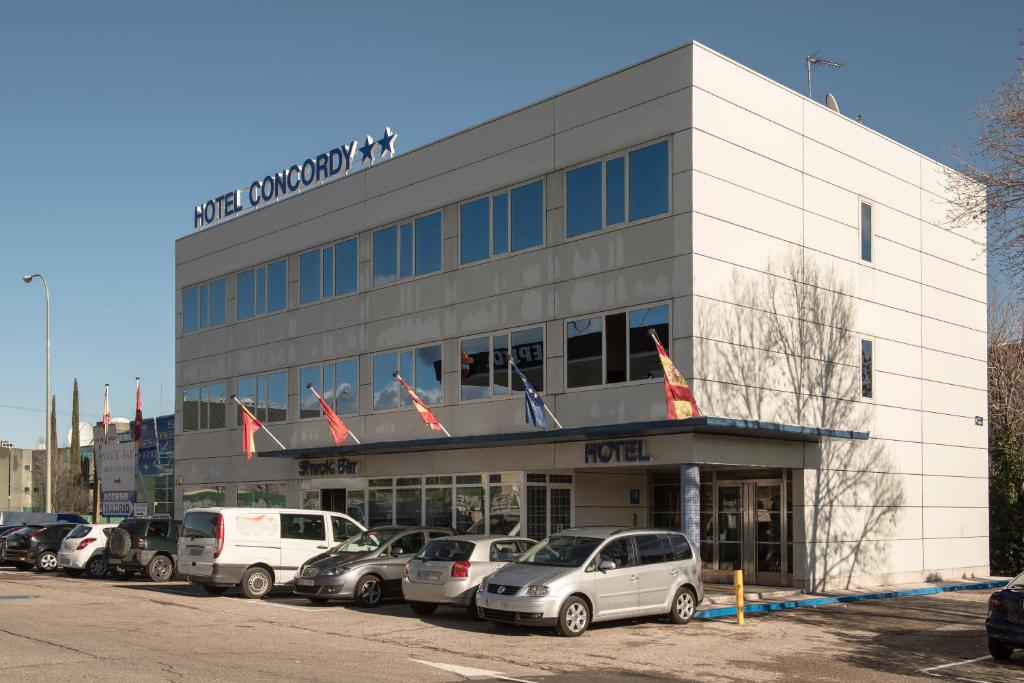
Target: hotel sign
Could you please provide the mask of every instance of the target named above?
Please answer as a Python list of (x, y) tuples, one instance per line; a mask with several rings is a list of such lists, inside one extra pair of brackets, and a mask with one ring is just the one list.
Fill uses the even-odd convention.
[(354, 475), (358, 473), (358, 463), (344, 458), (338, 458), (322, 461), (300, 461), (298, 469), (298, 477), (320, 477), (340, 475)]
[(626, 441), (594, 442), (585, 444), (584, 459), (584, 464), (607, 464), (628, 463), (651, 462), (651, 457), (646, 448), (646, 440), (624, 440)]
[(379, 148), (378, 159), (383, 159), (389, 155), (393, 158), (398, 134), (386, 126), (384, 134), (377, 142), (368, 134), (360, 147), (356, 140), (290, 166), (276, 173), (252, 181), (246, 190), (236, 189), (197, 205), (194, 214), (194, 228), (198, 230), (241, 212), (289, 195), (309, 186), (325, 181), (340, 173), (354, 170), (357, 151), (362, 165), (373, 164), (375, 148)]

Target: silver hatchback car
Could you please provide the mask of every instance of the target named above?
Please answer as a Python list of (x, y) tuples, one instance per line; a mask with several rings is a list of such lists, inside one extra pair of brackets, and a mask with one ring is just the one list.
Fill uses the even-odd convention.
[(508, 563), (516, 560), (537, 542), (523, 537), (475, 535), (434, 539), (407, 564), (402, 582), (402, 594), (415, 613), (426, 616), (432, 614), (439, 605), (468, 609), (472, 617), (477, 617), (475, 595), (482, 580)]
[(689, 622), (703, 599), (700, 556), (683, 533), (671, 530), (612, 527), (580, 527), (566, 530), (553, 535), (489, 577), (481, 584), (477, 594), (477, 606), (480, 617), (497, 623), (533, 626), (553, 626), (562, 636), (579, 636), (594, 622), (661, 614), (680, 624)]

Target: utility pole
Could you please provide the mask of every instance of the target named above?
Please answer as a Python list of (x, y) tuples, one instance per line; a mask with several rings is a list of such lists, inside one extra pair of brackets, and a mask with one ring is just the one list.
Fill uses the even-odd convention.
[(94, 439), (93, 462), (93, 477), (94, 481), (93, 490), (93, 523), (98, 525), (100, 517), (100, 478), (99, 461), (102, 445), (98, 451)]

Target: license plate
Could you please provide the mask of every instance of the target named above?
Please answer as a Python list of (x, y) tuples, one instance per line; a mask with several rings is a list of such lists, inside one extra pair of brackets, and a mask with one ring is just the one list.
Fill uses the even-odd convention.
[(310, 587), (314, 585), (314, 581), (311, 579), (297, 579), (296, 581), (297, 585), (306, 587)]
[(421, 571), (417, 573), (417, 577), (421, 579), (428, 580), (436, 580), (440, 578), (440, 571)]
[(59, 557), (59, 566), (63, 567), (70, 566), (70, 559), (61, 557), (60, 559)]
[(189, 556), (201, 556), (203, 553), (203, 548), (199, 547), (192, 547), (189, 551)]

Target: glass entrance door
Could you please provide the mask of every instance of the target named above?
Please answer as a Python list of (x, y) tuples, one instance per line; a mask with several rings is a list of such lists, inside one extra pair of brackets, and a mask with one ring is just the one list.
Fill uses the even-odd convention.
[(744, 485), (750, 488), (753, 500), (753, 507), (751, 511), (753, 532), (751, 536), (754, 564), (752, 577), (756, 582), (764, 584), (777, 584), (782, 582), (783, 568), (783, 552), (785, 548), (782, 536), (782, 483), (756, 483)]

